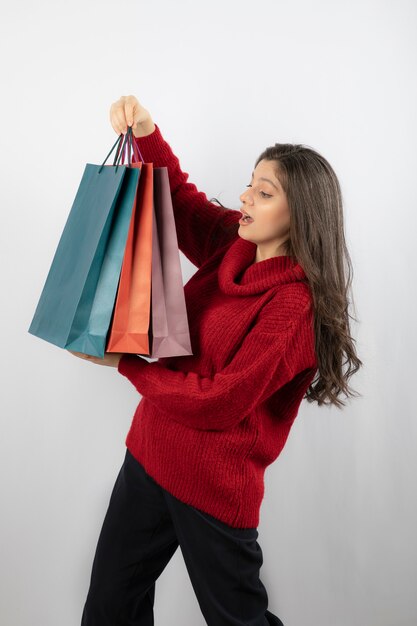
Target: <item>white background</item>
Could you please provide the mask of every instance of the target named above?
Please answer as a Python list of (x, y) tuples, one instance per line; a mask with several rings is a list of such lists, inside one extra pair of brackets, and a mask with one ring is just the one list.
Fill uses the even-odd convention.
[[(339, 177), (345, 201), (346, 236), (354, 267), (353, 291), (358, 323), (351, 322), (363, 368), (350, 382), (363, 397), (350, 401), (343, 411), (303, 403), (282, 455), (268, 469), (258, 537), (265, 558), (260, 574), (269, 594), (269, 608), (289, 626), (413, 626), (417, 623), (416, 588), (416, 415), (414, 397), (416, 365), (415, 309), (416, 305), (416, 5), (414, 1), (292, 1), (130, 2), (42, 0), (38, 2), (3, 3), (0, 29), (2, 150), (1, 155), (1, 253), (2, 317), (0, 478), (1, 482), (0, 551), (0, 622), (6, 626), (77, 626), (81, 619), (96, 543), (111, 491), (125, 454), (125, 438), (140, 395), (115, 369), (91, 364), (29, 334), (28, 328), (86, 163), (101, 163), (117, 137), (109, 122), (110, 104), (122, 95), (134, 94), (150, 112), (194, 184), (229, 207), (237, 208), (258, 154), (273, 142), (301, 142), (318, 150), (330, 161)], [(204, 624), (179, 548), (157, 582), (155, 617), (157, 626)], [(184, 283), (196, 269), (181, 255)]]

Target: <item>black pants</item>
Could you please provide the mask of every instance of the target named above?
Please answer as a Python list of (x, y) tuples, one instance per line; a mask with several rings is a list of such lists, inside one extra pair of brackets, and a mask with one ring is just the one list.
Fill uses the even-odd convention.
[[(126, 448), (125, 458), (115, 483), (99, 537), (93, 563), (90, 585), (82, 616), (82, 626), (154, 626), (153, 611), (156, 581), (170, 560), (179, 545), (202, 613), (209, 626), (253, 626), (284, 625), (280, 619), (267, 610), (268, 599), (266, 590), (258, 575), (263, 561), (262, 549), (257, 541), (258, 533), (256, 528), (235, 529), (212, 516), (180, 501), (158, 485)], [(182, 623), (181, 614), (172, 617), (172, 626)]]

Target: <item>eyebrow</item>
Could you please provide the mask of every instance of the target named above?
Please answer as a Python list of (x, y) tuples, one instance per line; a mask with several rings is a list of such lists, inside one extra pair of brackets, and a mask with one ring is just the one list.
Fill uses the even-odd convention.
[[(271, 183), (278, 191), (279, 189), (275, 183), (271, 180), (263, 177), (260, 177), (259, 180), (262, 180)], [(252, 173), (252, 180), (254, 175), (254, 170)]]

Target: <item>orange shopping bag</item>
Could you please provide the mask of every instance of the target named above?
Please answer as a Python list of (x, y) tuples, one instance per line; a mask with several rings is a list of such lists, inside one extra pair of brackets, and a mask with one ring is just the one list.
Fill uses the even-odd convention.
[[(139, 159), (134, 163), (130, 163), (129, 167), (140, 169), (138, 188), (129, 228), (114, 309), (106, 348), (106, 352), (120, 352), (141, 354), (149, 356), (151, 351), (150, 336), (152, 265), (153, 193), (153, 163), (144, 163)], [(132, 142), (133, 147), (137, 150), (137, 146)]]
[[(153, 163), (144, 163), (142, 157), (138, 158), (138, 149), (130, 129), (129, 138), (136, 162), (131, 163), (129, 158), (129, 167), (140, 169), (139, 183), (135, 205), (133, 209), (108, 341), (107, 352), (128, 352), (156, 358), (173, 356), (192, 355), (191, 344), (172, 201), (170, 191), (167, 167), (153, 168)], [(124, 163), (124, 152), (125, 144), (123, 149), (122, 164)]]

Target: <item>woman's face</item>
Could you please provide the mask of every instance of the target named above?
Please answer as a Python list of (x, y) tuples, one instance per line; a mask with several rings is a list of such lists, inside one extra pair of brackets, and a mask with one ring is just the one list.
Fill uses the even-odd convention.
[(254, 220), (240, 223), (238, 235), (257, 244), (277, 245), (277, 250), (288, 237), (290, 221), (290, 215), (285, 193), (279, 181), (274, 173), (274, 162), (264, 159), (259, 162), (254, 171), (247, 190), (239, 196), (242, 203), (241, 212), (246, 211)]

